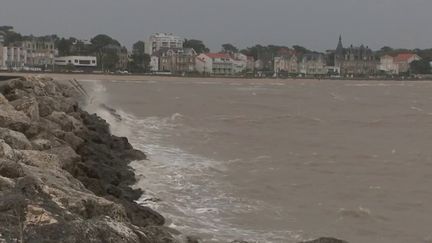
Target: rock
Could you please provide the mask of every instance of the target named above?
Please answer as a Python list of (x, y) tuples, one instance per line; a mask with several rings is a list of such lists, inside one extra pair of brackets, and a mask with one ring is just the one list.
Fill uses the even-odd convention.
[(8, 145), (4, 140), (0, 139), (0, 158), (4, 158), (12, 160), (16, 160), (19, 158), (19, 154)]
[(52, 148), (52, 145), (50, 140), (44, 139), (35, 139), (31, 141), (32, 145), (33, 148), (37, 150), (43, 151), (44, 150), (48, 150)]
[[(0, 127), (7, 128), (18, 131), (23, 132), (30, 126), (30, 118), (26, 116), (23, 112), (15, 110), (15, 108), (8, 103), (3, 103), (1, 104), (0, 105)], [(0, 98), (1, 102), (4, 102), (5, 98), (0, 93)]]
[(24, 134), (9, 129), (3, 128), (0, 127), (0, 139), (4, 140), (11, 148), (16, 149), (23, 150), (27, 150), (32, 149), (32, 146), (30, 142)]
[(40, 117), (39, 114), (39, 107), (36, 98), (32, 97), (28, 98), (24, 98), (15, 100), (10, 103), (15, 109), (19, 111), (23, 111), (30, 119), (32, 121), (38, 121)]
[(12, 179), (1, 176), (0, 177), (0, 191), (10, 190), (11, 189), (15, 187), (15, 183)]
[(48, 117), (47, 115), (47, 119), (59, 125), (60, 125), (61, 129), (66, 132), (73, 132), (78, 131), (83, 129), (82, 125), (81, 124), (78, 120), (73, 117), (68, 115), (64, 112), (60, 112), (54, 111)]
[(33, 225), (41, 226), (53, 224), (59, 223), (58, 222), (52, 214), (46, 210), (38, 206), (34, 205), (28, 205), (27, 208), (26, 213), (26, 217), (24, 225), (26, 227), (30, 227)]
[(14, 209), (18, 209), (18, 208), (22, 209), (26, 204), (25, 197), (20, 194), (16, 193), (8, 193), (0, 192), (0, 212), (8, 211)]
[(69, 132), (66, 132), (63, 137), (63, 140), (70, 145), (73, 149), (77, 150), (80, 146), (84, 144), (84, 140), (81, 138), (77, 136), (73, 133)]
[(56, 154), (51, 154), (46, 152), (40, 151), (26, 150), (24, 151), (20, 151), (21, 153), (22, 158), (21, 158), (20, 162), (26, 165), (27, 165), (40, 168), (47, 168), (45, 169), (53, 168), (55, 169), (62, 168), (63, 163), (61, 162), (59, 158)]
[(24, 172), (22, 166), (14, 161), (12, 161), (8, 159), (0, 159), (0, 176), (8, 178), (17, 178), (22, 177), (24, 176)]
[(24, 242), (28, 243), (51, 242), (74, 243), (78, 242), (87, 243), (141, 243), (158, 243), (155, 241), (144, 241), (132, 228), (128, 223), (119, 222), (109, 218), (98, 218), (100, 219), (81, 220), (77, 220), (35, 227), (26, 228)]
[(122, 203), (125, 207), (128, 216), (132, 223), (137, 226), (142, 227), (146, 227), (152, 225), (162, 226), (165, 223), (165, 219), (160, 214), (153, 210), (147, 207), (141, 206), (135, 203), (129, 202), (123, 199)]
[(76, 163), (80, 161), (81, 158), (70, 146), (66, 145), (61, 145), (63, 146), (53, 148), (45, 152), (56, 155), (59, 159), (61, 166), (61, 168), (67, 171), (71, 172), (75, 166)]
[(348, 242), (341, 240), (340, 240), (333, 238), (320, 238), (315, 240), (303, 242), (301, 243), (348, 243)]
[(39, 96), (37, 97), (36, 98), (38, 103), (39, 113), (41, 117), (44, 117), (49, 115), (53, 112), (55, 111), (60, 112), (64, 112), (68, 113), (76, 111), (77, 107), (78, 107), (77, 102), (72, 99), (61, 99), (48, 96)]
[[(91, 115), (79, 108), (74, 89), (67, 85), (62, 85), (50, 79), (30, 77), (13, 80), (0, 85), (0, 148), (0, 243), (4, 238), (6, 242), (118, 242), (139, 242), (150, 243), (185, 242), (185, 238), (176, 239), (180, 232), (164, 226), (165, 220), (160, 214), (149, 208), (138, 205), (135, 201), (141, 196), (142, 191), (130, 188), (137, 181), (129, 164), (132, 160), (145, 159), (145, 154), (133, 148), (127, 139), (111, 135), (108, 123), (96, 115)], [(187, 238), (186, 242), (199, 242), (193, 238)]]

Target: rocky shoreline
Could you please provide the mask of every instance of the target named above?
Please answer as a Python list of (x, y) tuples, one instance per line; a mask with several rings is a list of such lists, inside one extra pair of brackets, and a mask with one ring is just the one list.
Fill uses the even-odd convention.
[[(164, 226), (166, 220), (157, 212), (134, 202), (142, 195), (143, 191), (130, 188), (136, 183), (134, 173), (129, 166), (130, 161), (146, 159), (146, 155), (131, 146), (127, 138), (117, 137), (110, 133), (109, 124), (95, 114), (90, 114), (81, 109), (78, 101), (81, 94), (76, 87), (47, 78), (21, 78), (0, 81), (0, 242), (137, 242), (165, 242), (200, 242), (193, 237), (185, 236), (173, 229)], [(324, 238), (311, 243), (342, 243), (345, 241)]]

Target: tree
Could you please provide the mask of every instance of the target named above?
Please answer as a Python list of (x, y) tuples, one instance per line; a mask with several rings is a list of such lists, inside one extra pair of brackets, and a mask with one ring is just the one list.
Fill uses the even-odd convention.
[(129, 67), (130, 71), (140, 73), (145, 72), (150, 63), (150, 57), (149, 55), (145, 53), (145, 43), (142, 41), (137, 41), (133, 46), (131, 59), (132, 59), (130, 63), (129, 62)]
[(114, 48), (119, 48), (121, 47), (120, 43), (109, 36), (108, 35), (100, 34), (91, 39), (92, 48), (91, 46), (92, 51), (97, 57), (98, 61), (98, 65), (104, 70), (112, 70), (115, 68), (115, 64), (111, 63), (114, 61), (118, 62), (119, 61), (119, 57), (117, 53), (116, 54)]
[(311, 52), (310, 50), (302, 46), (296, 45), (294, 45), (293, 48), (296, 52), (303, 54), (305, 54)]
[(412, 73), (417, 74), (430, 74), (431, 72), (431, 66), (429, 61), (423, 60), (416, 60), (418, 61), (413, 61), (410, 65), (410, 69)]
[(228, 44), (223, 44), (222, 47), (222, 52), (229, 53), (237, 53), (238, 51), (238, 47), (237, 49), (234, 45), (227, 43)]
[(56, 46), (59, 52), (59, 55), (62, 56), (67, 56), (71, 55), (71, 49), (73, 44), (73, 40), (71, 39), (67, 39), (63, 38), (56, 41)]
[(116, 68), (117, 63), (118, 63), (120, 58), (115, 49), (106, 49), (104, 50), (104, 54), (102, 57), (103, 69), (105, 70), (114, 71)]
[(207, 53), (210, 51), (209, 48), (207, 48), (203, 42), (204, 41), (192, 39), (188, 40), (186, 39), (183, 45), (184, 48), (192, 48), (199, 54), (203, 53)]

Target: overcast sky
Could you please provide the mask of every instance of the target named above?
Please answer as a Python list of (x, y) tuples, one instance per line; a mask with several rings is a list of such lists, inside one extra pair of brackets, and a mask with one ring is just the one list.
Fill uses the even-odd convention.
[(345, 45), (362, 43), (376, 49), (386, 45), (404, 48), (432, 48), (432, 0), (0, 0), (0, 25), (12, 25), (20, 33), (38, 35), (55, 33), (61, 36), (74, 36), (86, 39), (100, 33), (105, 33), (117, 39), (129, 48), (135, 41), (145, 39), (153, 32), (173, 32), (183, 37), (201, 39), (214, 51), (219, 51), (222, 43), (232, 43), (241, 48), (256, 44), (302, 45), (309, 48), (319, 50), (332, 49), (336, 47), (339, 34), (342, 34)]

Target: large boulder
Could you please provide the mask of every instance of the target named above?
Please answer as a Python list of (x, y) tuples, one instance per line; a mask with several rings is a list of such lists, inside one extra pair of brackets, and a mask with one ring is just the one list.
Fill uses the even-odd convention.
[(68, 113), (76, 111), (77, 107), (78, 107), (77, 102), (72, 99), (68, 98), (62, 98), (47, 96), (37, 96), (36, 98), (38, 103), (40, 116), (43, 117), (50, 115), (51, 113), (55, 111)]
[(0, 95), (0, 127), (9, 128), (17, 131), (24, 132), (30, 125), (30, 119), (25, 113), (21, 111), (17, 111), (12, 105), (8, 103), (6, 98), (1, 94)]
[(23, 177), (24, 175), (24, 171), (21, 165), (18, 163), (14, 161), (7, 159), (0, 159), (0, 176), (8, 178), (16, 178)]
[(24, 98), (15, 100), (9, 103), (18, 111), (23, 111), (31, 120), (32, 121), (38, 121), (40, 117), (39, 114), (39, 107), (36, 98), (32, 97), (27, 97), (29, 98)]
[(61, 127), (63, 131), (68, 132), (75, 132), (79, 131), (83, 129), (83, 126), (81, 122), (74, 118), (75, 117), (70, 116), (64, 112), (59, 112), (55, 111), (45, 118), (57, 124)]
[(24, 150), (28, 150), (32, 149), (32, 147), (31, 143), (24, 134), (5, 128), (1, 128), (0, 126), (0, 139), (2, 139), (9, 145), (14, 149)]
[(20, 153), (17, 151), (12, 149), (4, 140), (0, 139), (0, 158), (4, 158), (12, 160), (16, 160), (20, 158)]

